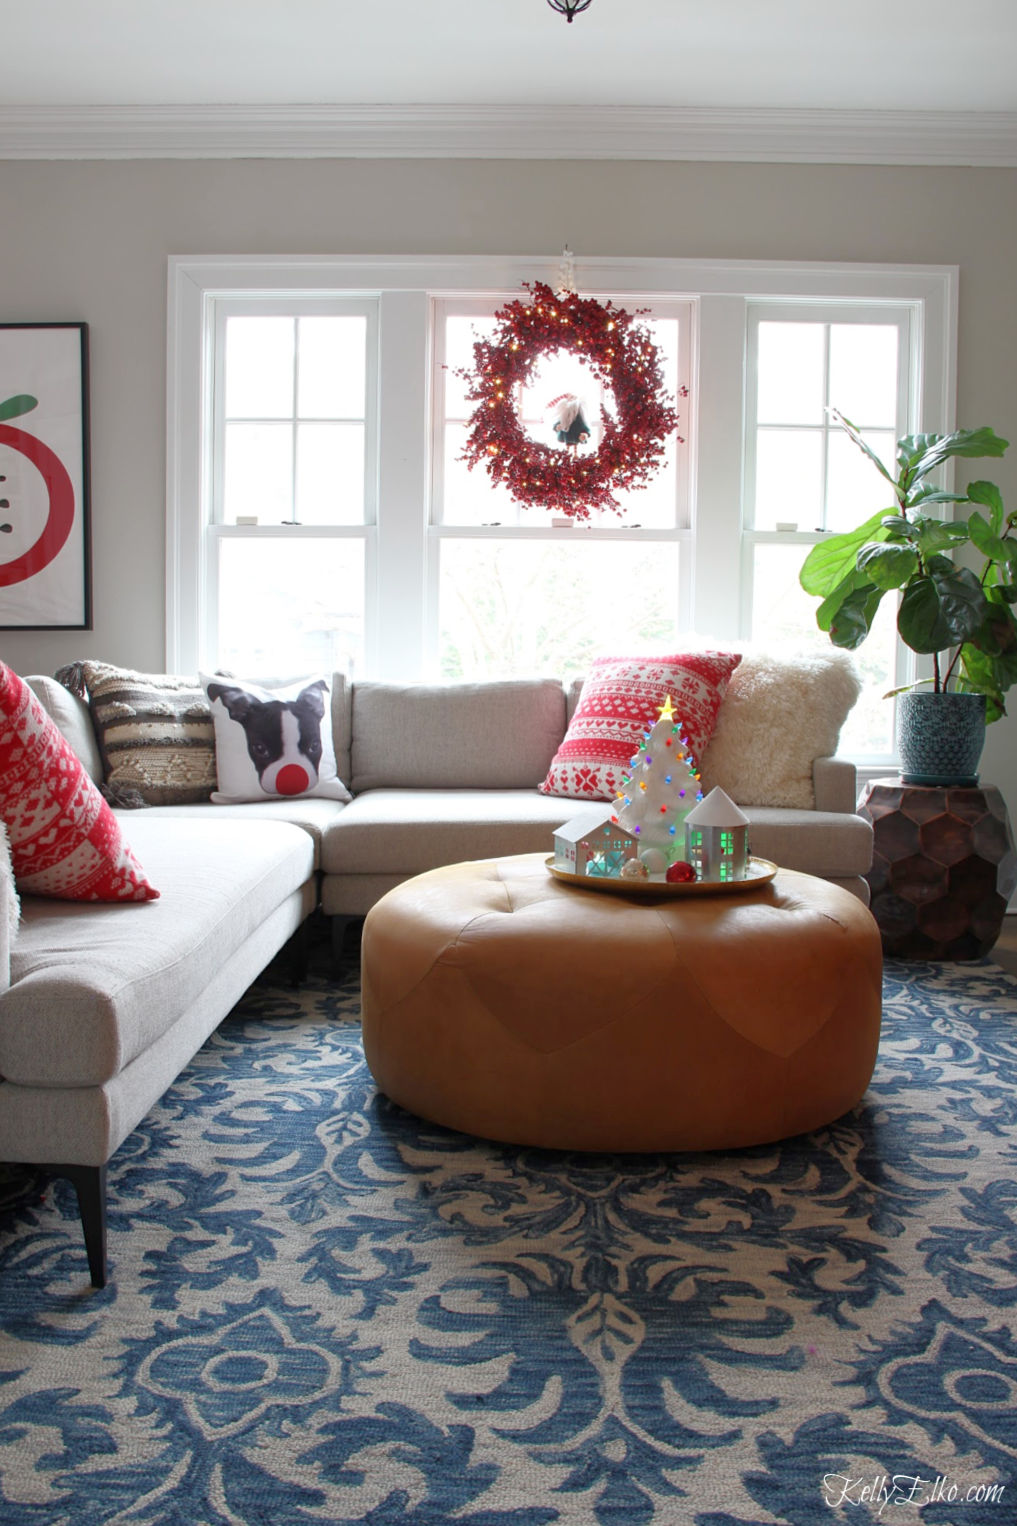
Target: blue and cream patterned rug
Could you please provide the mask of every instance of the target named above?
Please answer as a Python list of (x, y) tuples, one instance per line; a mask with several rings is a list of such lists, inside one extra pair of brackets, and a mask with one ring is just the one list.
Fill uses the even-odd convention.
[(696, 1157), (582, 1157), (489, 1145), (421, 1123), (378, 1097), (360, 1055), (355, 979), (338, 988), (316, 975), (299, 994), (263, 979), (120, 1153), (111, 1167), (111, 1286), (90, 1292), (72, 1192), (11, 1182), (0, 1229), (0, 1522), (64, 1526), (286, 1526), (354, 1522), (367, 1526), (732, 1525), (842, 1521), (1004, 1526), (1017, 1518), (1017, 982), (989, 965), (890, 965), (881, 1061), (863, 1106), (828, 1129), (772, 1147)]

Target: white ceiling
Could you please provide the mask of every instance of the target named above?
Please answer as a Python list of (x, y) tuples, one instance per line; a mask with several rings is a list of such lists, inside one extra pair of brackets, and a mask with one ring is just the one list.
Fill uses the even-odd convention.
[(608, 105), (1007, 112), (1017, 109), (1017, 3), (1013, 0), (663, 0), (596, 0), (570, 24), (540, 0), (35, 0), (1, 0), (0, 107), (239, 104), (429, 104)]
[(596, 0), (570, 24), (539, 0), (0, 0), (0, 158), (38, 158), (358, 155), (362, 156), (740, 159), (1017, 166), (1017, 0)]

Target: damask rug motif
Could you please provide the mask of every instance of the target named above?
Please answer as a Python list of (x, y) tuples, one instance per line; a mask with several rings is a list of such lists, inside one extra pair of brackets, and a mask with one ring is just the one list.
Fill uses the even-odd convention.
[(8, 1184), (0, 1228), (0, 1522), (29, 1526), (310, 1526), (317, 1522), (393, 1526), (766, 1526), (841, 1521), (1005, 1526), (1017, 1515), (1017, 981), (989, 965), (889, 965), (878, 1071), (862, 1106), (827, 1129), (770, 1147), (698, 1156), (580, 1156), (492, 1145), (424, 1124), (378, 1096), (361, 1057), (355, 980), (336, 988), (321, 974), (299, 992), (260, 981), (111, 1165), (111, 1285), (90, 1291), (73, 1196), (63, 1185)]

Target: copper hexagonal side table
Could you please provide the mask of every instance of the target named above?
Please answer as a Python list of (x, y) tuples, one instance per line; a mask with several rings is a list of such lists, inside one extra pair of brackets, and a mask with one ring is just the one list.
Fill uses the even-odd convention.
[(879, 926), (885, 953), (894, 957), (949, 960), (975, 959), (988, 953), (998, 938), (1010, 895), (1017, 884), (1017, 851), (1002, 795), (994, 786), (967, 787), (906, 785), (892, 778), (869, 782), (858, 801), (858, 813), (871, 822), (874, 832), (874, 859), (868, 878), (873, 913)]

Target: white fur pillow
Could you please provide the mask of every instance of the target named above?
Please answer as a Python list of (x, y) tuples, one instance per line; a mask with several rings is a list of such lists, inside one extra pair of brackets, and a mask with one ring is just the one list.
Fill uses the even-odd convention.
[(16, 890), (5, 824), (0, 820), (0, 917), (4, 918), (0, 926), (0, 990), (6, 989), (9, 983), (9, 953), (16, 939), (20, 915), (20, 904)]
[(701, 770), (704, 792), (718, 786), (740, 804), (811, 809), (815, 803), (812, 772), (814, 759), (835, 754), (841, 729), (862, 688), (848, 653), (834, 649), (786, 657), (750, 650), (732, 675)]
[(20, 917), (20, 905), (16, 889), (10, 853), (9, 841), (5, 825), (0, 820), (0, 900), (6, 903), (8, 918), (8, 928), (12, 943), (16, 935)]

